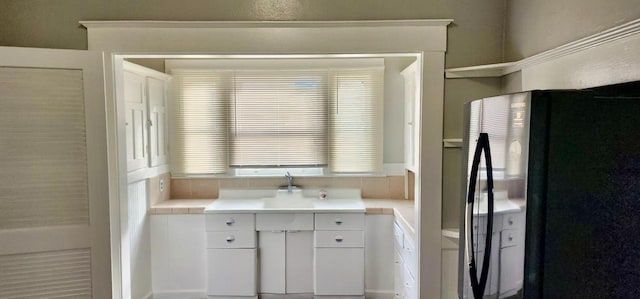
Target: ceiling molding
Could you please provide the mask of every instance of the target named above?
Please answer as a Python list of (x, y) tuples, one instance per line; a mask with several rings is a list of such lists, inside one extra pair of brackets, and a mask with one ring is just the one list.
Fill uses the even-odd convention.
[(79, 21), (80, 24), (86, 28), (188, 28), (302, 28), (325, 27), (376, 27), (431, 26), (447, 26), (454, 21), (451, 19), (412, 19), (410, 20), (373, 20), (351, 21), (156, 21), (152, 20), (140, 21)]
[(626, 23), (560, 46), (538, 54), (513, 62), (454, 68), (445, 69), (446, 78), (457, 78), (490, 77), (499, 77), (519, 71), (525, 68), (544, 63), (569, 55), (587, 50), (596, 47), (634, 36), (640, 33), (640, 18)]

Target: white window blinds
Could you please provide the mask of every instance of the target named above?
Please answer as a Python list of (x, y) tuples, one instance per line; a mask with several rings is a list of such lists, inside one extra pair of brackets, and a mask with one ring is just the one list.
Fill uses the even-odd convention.
[(227, 151), (228, 147), (228, 123), (229, 103), (232, 96), (232, 89), (233, 77), (231, 72), (217, 72), (194, 70), (188, 71), (174, 71), (174, 95), (173, 118), (171, 124), (172, 172), (180, 174), (204, 174), (223, 173), (227, 171), (228, 165)]
[(383, 126), (383, 85), (384, 71), (380, 69), (368, 69), (366, 70), (341, 70), (331, 72), (331, 81), (329, 107), (330, 105), (330, 160), (329, 167), (332, 172), (378, 172), (382, 170)]
[(172, 120), (172, 145), (173, 173), (185, 175), (225, 173), (229, 167), (303, 167), (328, 166), (332, 172), (373, 172), (382, 170), (383, 92), (383, 66), (375, 68), (345, 69), (313, 68), (295, 69), (223, 70), (201, 69), (173, 69), (175, 102)]
[(229, 153), (231, 166), (314, 166), (327, 164), (327, 110), (326, 105), (327, 73), (319, 71), (254, 71), (252, 72), (236, 72), (235, 77), (235, 95), (232, 101), (230, 117), (230, 138)]

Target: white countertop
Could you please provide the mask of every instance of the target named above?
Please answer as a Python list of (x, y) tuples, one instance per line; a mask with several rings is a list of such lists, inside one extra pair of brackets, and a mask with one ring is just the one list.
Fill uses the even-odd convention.
[[(364, 210), (367, 215), (395, 215), (397, 221), (407, 228), (408, 233), (413, 234), (415, 230), (415, 217), (414, 202), (410, 200), (394, 199), (374, 199), (366, 198), (361, 200), (354, 206), (349, 207), (350, 203), (341, 198), (339, 203), (329, 199), (324, 203), (331, 204), (340, 204), (342, 208), (341, 212), (355, 211), (360, 212)], [(167, 200), (152, 204), (149, 212), (154, 215), (173, 214), (200, 214), (205, 213), (205, 209), (210, 208), (213, 204), (225, 199), (175, 199)], [(237, 205), (240, 204), (253, 204), (253, 207), (237, 207), (237, 210), (230, 211), (227, 213), (247, 211), (252, 208), (256, 211), (255, 209), (261, 199), (256, 199), (244, 201), (248, 199), (237, 198), (231, 200), (239, 200), (241, 201), (231, 203), (223, 201), (222, 205), (229, 204)], [(319, 208), (327, 212), (335, 212), (338, 210), (323, 208), (321, 205)], [(300, 211), (310, 212), (310, 210), (297, 210)], [(227, 208), (233, 208), (228, 205)], [(271, 211), (273, 214), (277, 211)], [(247, 202), (252, 200), (253, 203)]]
[(365, 207), (364, 202), (360, 199), (313, 199), (311, 205), (300, 207), (280, 207), (272, 208), (265, 205), (266, 200), (262, 199), (218, 199), (206, 207), (204, 211), (206, 213), (267, 213), (298, 212), (365, 212)]
[[(236, 213), (240, 212), (251, 213), (261, 213), (322, 212), (365, 212), (365, 206), (361, 198), (359, 189), (329, 189), (325, 190), (315, 189), (296, 190), (292, 192), (288, 192), (285, 190), (253, 190), (249, 191), (245, 190), (239, 190), (228, 189), (220, 191), (220, 198), (206, 207), (204, 213)], [(320, 192), (327, 196), (323, 199), (320, 199)]]

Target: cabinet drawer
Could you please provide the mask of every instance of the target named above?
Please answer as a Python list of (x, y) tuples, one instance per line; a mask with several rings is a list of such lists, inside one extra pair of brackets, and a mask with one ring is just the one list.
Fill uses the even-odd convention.
[(503, 215), (502, 228), (503, 229), (515, 229), (521, 227), (523, 213), (514, 213), (510, 214), (507, 214)]
[(396, 249), (399, 250), (403, 249), (403, 241), (404, 243), (403, 237), (404, 239), (404, 234), (402, 230), (397, 223), (394, 222), (394, 231), (393, 229), (394, 235), (394, 244)]
[(517, 245), (518, 239), (518, 234), (516, 230), (512, 230), (511, 229), (507, 230), (503, 230), (501, 233), (501, 243), (500, 248), (504, 248), (513, 246)]
[(315, 230), (364, 230), (364, 220), (365, 218), (363, 213), (316, 213), (315, 218)]
[(486, 234), (486, 225), (487, 225), (485, 217), (480, 217), (476, 216), (473, 220), (473, 230), (472, 230), (474, 234)]
[(242, 230), (255, 230), (255, 214), (228, 214), (206, 214), (206, 230), (209, 231)]
[(256, 216), (256, 230), (261, 231), (273, 231), (296, 230), (306, 230), (313, 231), (313, 223), (314, 215), (311, 213), (258, 213)]
[(213, 249), (216, 248), (222, 249), (229, 248), (256, 248), (256, 231), (217, 231), (215, 232), (207, 232), (207, 248)]
[(394, 263), (402, 265), (404, 262), (401, 252), (398, 250), (394, 250)]
[(315, 231), (315, 241), (314, 243), (316, 248), (325, 247), (364, 247), (364, 231)]
[(405, 265), (409, 267), (413, 274), (417, 272), (417, 255), (413, 241), (409, 238), (404, 238), (404, 247), (401, 253)]
[(417, 289), (415, 279), (410, 270), (407, 266), (404, 269), (403, 281), (404, 287), (404, 294), (406, 299), (416, 299), (418, 298), (417, 293)]

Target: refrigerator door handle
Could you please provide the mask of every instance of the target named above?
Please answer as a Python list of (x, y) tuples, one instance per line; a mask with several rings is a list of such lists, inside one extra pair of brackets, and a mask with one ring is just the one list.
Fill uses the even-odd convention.
[[(467, 238), (467, 258), (469, 262), (469, 274), (474, 298), (481, 299), (483, 296), (487, 281), (490, 262), (491, 249), (492, 241), (494, 196), (493, 191), (493, 182), (492, 165), (488, 133), (480, 133), (474, 154), (468, 190), (467, 207), (467, 230), (466, 234)], [(487, 177), (487, 189), (488, 199), (486, 232), (485, 245), (482, 266), (480, 270), (480, 276), (478, 279), (474, 248), (473, 227), (473, 211), (475, 200), (475, 190), (478, 178), (480, 159), (483, 150), (485, 154), (485, 158)]]

